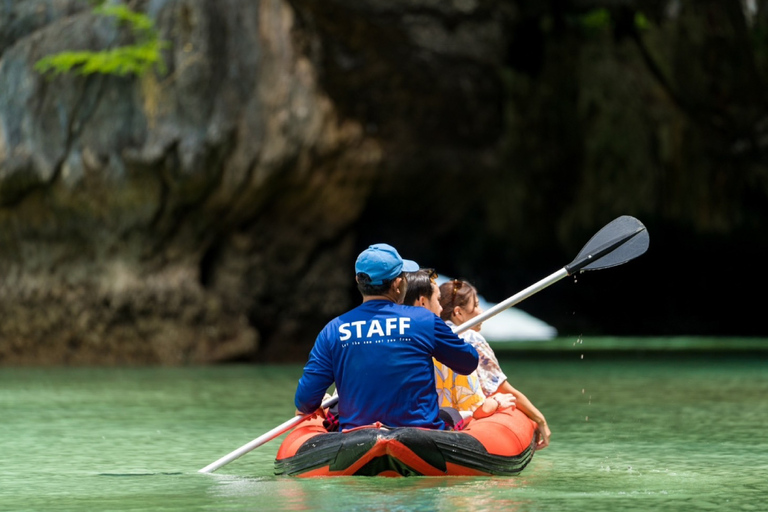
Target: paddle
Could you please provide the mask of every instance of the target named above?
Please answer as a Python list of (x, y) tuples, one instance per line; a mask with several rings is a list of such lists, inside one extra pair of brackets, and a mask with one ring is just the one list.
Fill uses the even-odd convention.
[(583, 248), (572, 262), (556, 272), (490, 308), (486, 311), (461, 325), (460, 329), (465, 330), (481, 323), (489, 318), (510, 307), (564, 278), (578, 272), (597, 270), (617, 266), (627, 262), (645, 253), (649, 246), (649, 235), (644, 225), (634, 217), (628, 216), (621, 216), (612, 221), (595, 234)]
[[(621, 216), (602, 228), (584, 247), (574, 260), (562, 269), (491, 308), (483, 313), (455, 328), (454, 332), (459, 334), (482, 322), (567, 276), (577, 272), (607, 268), (623, 264), (643, 254), (649, 246), (649, 235), (643, 224), (635, 218), (628, 216)], [(294, 428), (312, 415), (312, 413), (296, 416), (198, 471), (201, 473), (210, 473), (269, 441)], [(323, 409), (331, 407), (338, 402), (338, 394), (321, 403)]]

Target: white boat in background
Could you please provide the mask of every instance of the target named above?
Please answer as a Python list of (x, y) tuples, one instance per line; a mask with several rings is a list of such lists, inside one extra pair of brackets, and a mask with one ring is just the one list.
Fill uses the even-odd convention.
[[(552, 326), (515, 307), (510, 307), (482, 323), (481, 332), (487, 341), (497, 342), (512, 341), (527, 341), (548, 340), (557, 336), (557, 330)], [(483, 296), (478, 295), (481, 310), (486, 311), (496, 304), (488, 302)], [(440, 285), (452, 279), (440, 274), (436, 282)]]

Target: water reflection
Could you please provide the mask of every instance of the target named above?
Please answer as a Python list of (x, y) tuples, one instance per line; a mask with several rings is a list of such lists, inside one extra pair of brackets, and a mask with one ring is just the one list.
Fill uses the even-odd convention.
[(158, 369), (4, 369), (0, 374), (0, 421), (5, 435), (0, 437), (0, 450), (6, 463), (0, 466), (0, 507), (4, 510), (91, 510), (188, 512), (217, 510), (248, 511), (292, 510), (345, 511), (361, 510), (512, 511), (692, 510), (697, 509), (762, 510), (768, 491), (768, 439), (763, 432), (768, 421), (768, 358), (715, 357), (599, 360), (591, 356), (580, 361), (576, 347), (573, 360), (502, 360), (536, 403), (545, 410), (554, 432), (552, 446), (538, 453), (519, 478), (351, 478), (299, 479), (274, 477), (273, 464), (279, 441), (267, 444), (209, 475), (198, 474), (197, 470), (280, 423), (293, 413), (292, 399), (301, 366)]
[(254, 504), (258, 503), (265, 509), (298, 511), (311, 510), (377, 510), (393, 512), (419, 510), (452, 511), (460, 510), (491, 511), (516, 511), (531, 500), (510, 498), (510, 492), (521, 485), (525, 485), (525, 480), (516, 478), (462, 478), (458, 477), (366, 478), (353, 477), (300, 479), (284, 477), (254, 478), (231, 476), (223, 476), (214, 478), (214, 484), (208, 491), (213, 497), (235, 503), (242, 503), (244, 499)]

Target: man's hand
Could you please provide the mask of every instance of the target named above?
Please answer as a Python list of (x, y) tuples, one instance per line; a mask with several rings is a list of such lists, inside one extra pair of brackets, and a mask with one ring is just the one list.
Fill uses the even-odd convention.
[[(329, 408), (324, 409), (318, 408), (319, 409), (309, 415), (309, 418), (312, 419), (319, 417), (325, 418)], [(326, 402), (327, 400), (331, 398), (330, 394), (326, 393), (323, 398), (321, 404)], [(295, 416), (299, 416), (306, 415), (302, 411), (296, 410)]]
[(307, 414), (304, 413), (298, 410), (296, 410), (295, 415), (298, 416), (308, 416), (309, 419), (313, 419), (318, 417), (325, 418), (327, 409), (318, 408), (317, 410), (311, 413)]

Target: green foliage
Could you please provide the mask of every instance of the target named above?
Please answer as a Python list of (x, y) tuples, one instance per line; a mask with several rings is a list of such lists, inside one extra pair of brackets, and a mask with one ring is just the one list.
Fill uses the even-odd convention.
[(143, 35), (146, 37), (155, 37), (154, 23), (147, 15), (133, 11), (125, 5), (120, 4), (118, 5), (102, 5), (95, 8), (94, 13), (106, 16), (114, 17), (120, 21), (128, 24), (135, 35)]
[(583, 26), (588, 29), (603, 29), (609, 27), (611, 22), (611, 16), (608, 10), (604, 8), (600, 8), (596, 9), (593, 9), (580, 17), (580, 21)]
[(84, 75), (96, 73), (124, 76), (132, 74), (139, 76), (155, 67), (161, 72), (165, 70), (161, 52), (167, 46), (167, 42), (160, 40), (153, 22), (147, 15), (136, 12), (124, 5), (102, 5), (93, 8), (95, 14), (116, 19), (120, 23), (128, 26), (136, 40), (135, 44), (98, 51), (67, 51), (47, 56), (37, 61), (34, 68), (41, 73), (51, 73), (55, 75), (72, 71)]
[[(611, 12), (605, 8), (592, 9), (579, 17), (579, 22), (585, 29), (593, 31), (601, 30), (609, 28), (613, 22)], [(638, 11), (634, 13), (634, 25), (637, 30), (644, 30), (650, 28), (651, 22), (642, 12)]]
[(641, 12), (636, 12), (634, 19), (635, 27), (639, 30), (645, 30), (649, 29), (651, 24), (647, 17)]

